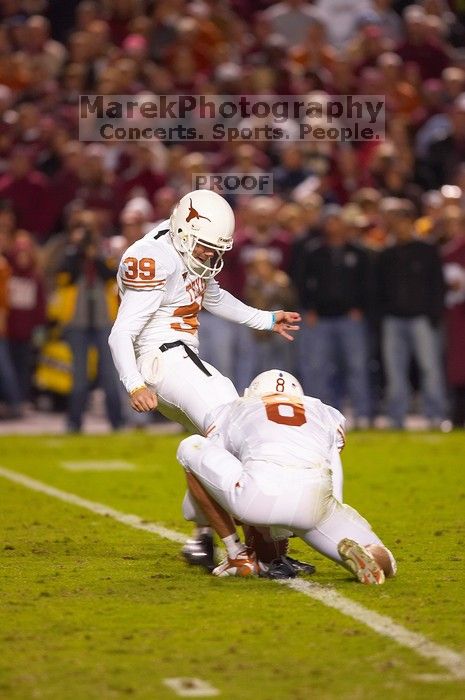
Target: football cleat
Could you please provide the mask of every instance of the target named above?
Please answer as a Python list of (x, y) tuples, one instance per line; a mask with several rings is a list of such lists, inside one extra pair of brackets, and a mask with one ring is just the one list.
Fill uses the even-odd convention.
[(292, 565), (295, 570), (297, 574), (303, 573), (310, 575), (316, 572), (315, 566), (309, 563), (301, 561), (286, 555), (285, 554), (282, 558)]
[(260, 577), (275, 580), (294, 578), (297, 576), (297, 571), (286, 556), (282, 556), (273, 560), (269, 563), (259, 562), (260, 570)]
[(366, 548), (352, 540), (347, 538), (340, 541), (338, 545), (338, 551), (345, 565), (357, 578), (361, 583), (379, 585), (383, 584), (385, 580), (384, 572)]
[(244, 577), (257, 576), (259, 573), (259, 568), (255, 553), (247, 549), (243, 550), (245, 551), (239, 553), (235, 558), (231, 558), (227, 557), (212, 571), (213, 575), (220, 577), (233, 576)]
[(201, 566), (210, 572), (215, 568), (214, 551), (214, 542), (212, 534), (203, 534), (195, 538), (188, 539), (181, 550), (183, 558), (191, 565), (196, 565)]

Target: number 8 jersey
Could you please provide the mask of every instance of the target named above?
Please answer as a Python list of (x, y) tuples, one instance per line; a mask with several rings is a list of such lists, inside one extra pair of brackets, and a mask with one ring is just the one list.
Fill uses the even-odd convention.
[(247, 470), (247, 463), (266, 462), (280, 467), (302, 469), (309, 469), (316, 466), (330, 466), (332, 450), (342, 451), (344, 444), (345, 418), (340, 412), (315, 398), (305, 396), (302, 400), (284, 395), (272, 394), (261, 398), (255, 397), (241, 398), (214, 411), (207, 418), (208, 436), (219, 441), (223, 447), (237, 457)]
[(258, 330), (269, 330), (272, 325), (272, 312), (258, 310), (244, 304), (222, 289), (212, 277), (207, 282), (188, 270), (181, 256), (174, 246), (169, 231), (169, 220), (163, 222), (129, 247), (123, 255), (117, 274), (117, 281), (121, 298), (121, 305), (109, 340), (113, 358), (121, 379), (128, 393), (145, 383), (138, 369), (138, 360), (147, 353), (156, 351), (160, 345), (180, 340), (194, 348), (198, 349), (198, 313), (202, 307), (226, 319), (247, 325)]

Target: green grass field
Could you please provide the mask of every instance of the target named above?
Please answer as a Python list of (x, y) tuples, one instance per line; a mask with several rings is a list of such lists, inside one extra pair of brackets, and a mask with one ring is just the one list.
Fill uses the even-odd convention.
[[(372, 700), (388, 696), (401, 700), (465, 698), (465, 680), (456, 680), (447, 668), (312, 598), (268, 580), (218, 580), (182, 563), (177, 543), (28, 488), (0, 476), (1, 530), (0, 699), (106, 700), (123, 698), (166, 700), (177, 697), (162, 679), (193, 676), (211, 684), (225, 700)], [(351, 580), (344, 570), (299, 544), (291, 549), (317, 565), (317, 573), (307, 579), (331, 588), (365, 609), (387, 615), (404, 628), (461, 655), (465, 670), (465, 579), (464, 560), (465, 522), (464, 433), (437, 434), (351, 433), (344, 454), (346, 501), (360, 510), (398, 558), (399, 576), (380, 587), (365, 587)], [(0, 466), (28, 476), (62, 490), (187, 534), (190, 529), (179, 511), (184, 487), (182, 471), (173, 458), (179, 438), (135, 434), (98, 437), (3, 437), (0, 442)], [(131, 471), (69, 471), (63, 463), (122, 459), (134, 466)]]

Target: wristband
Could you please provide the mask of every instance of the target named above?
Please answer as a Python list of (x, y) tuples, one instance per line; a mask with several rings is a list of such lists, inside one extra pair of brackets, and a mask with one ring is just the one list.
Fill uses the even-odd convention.
[(132, 396), (138, 391), (142, 389), (146, 389), (147, 388), (146, 385), (140, 385), (129, 392), (129, 395)]
[(272, 312), (272, 321), (271, 325), (270, 330), (273, 330), (273, 328), (276, 323), (276, 313), (274, 312)]

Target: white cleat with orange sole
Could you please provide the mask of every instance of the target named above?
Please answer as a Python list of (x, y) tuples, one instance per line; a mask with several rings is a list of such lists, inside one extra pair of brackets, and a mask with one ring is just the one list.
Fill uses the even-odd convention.
[(380, 585), (384, 583), (385, 579), (385, 575), (383, 570), (366, 548), (352, 540), (347, 538), (340, 541), (338, 545), (338, 551), (345, 565), (357, 578), (361, 583), (369, 585)]
[(258, 576), (259, 568), (255, 553), (248, 550), (245, 550), (233, 558), (226, 557), (213, 571), (213, 575), (221, 577), (232, 576), (241, 577)]

